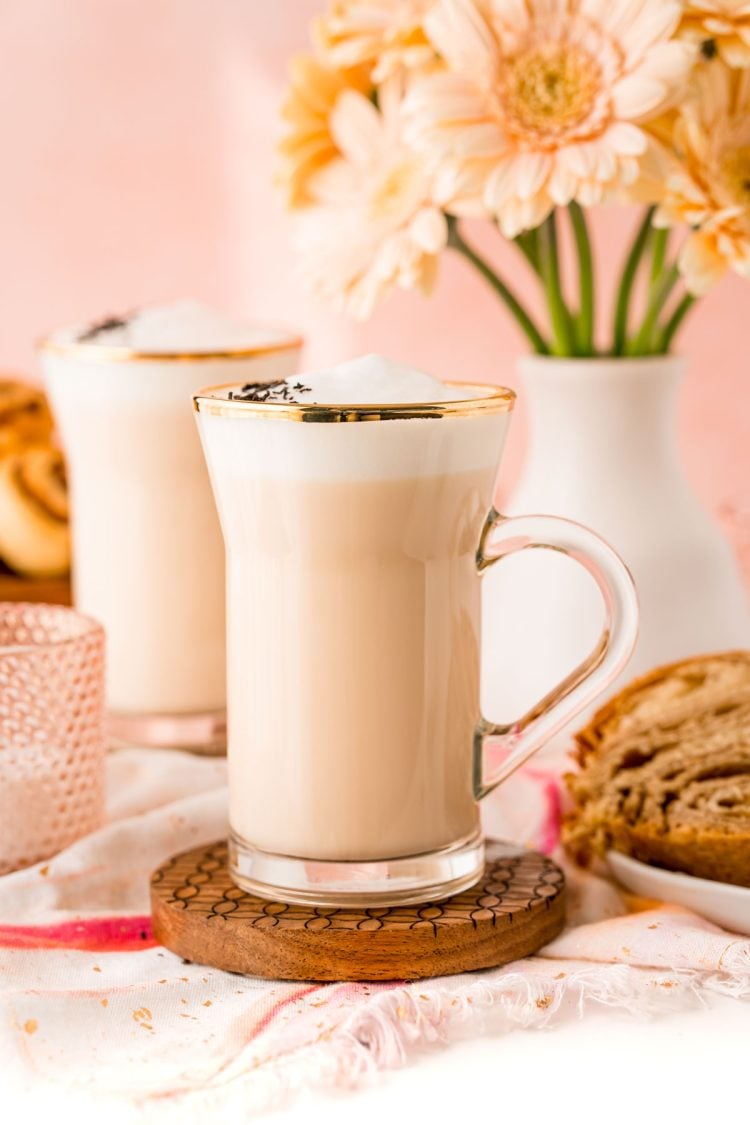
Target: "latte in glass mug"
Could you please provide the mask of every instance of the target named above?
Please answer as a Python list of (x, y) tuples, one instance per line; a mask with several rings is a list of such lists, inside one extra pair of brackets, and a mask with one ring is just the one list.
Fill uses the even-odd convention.
[(206, 467), (192, 417), (191, 397), (206, 380), (277, 380), (298, 368), (301, 339), (285, 330), (236, 320), (194, 301), (178, 301), (54, 333), (41, 346), (44, 374), (67, 458), (71, 488), (74, 599), (77, 607), (102, 622), (107, 632), (108, 725), (112, 737), (127, 744), (176, 746), (213, 752), (224, 747), (226, 731), (224, 550)]
[[(492, 507), (496, 473), (514, 402), (512, 391), (491, 385), (447, 383), (376, 357), (366, 357), (327, 372), (290, 377), (270, 387), (236, 386), (204, 390), (194, 400), (227, 550), (228, 699), (231, 871), (240, 886), (284, 900), (329, 905), (408, 902), (447, 896), (476, 882), (484, 862), (477, 801), (619, 674), (635, 639), (637, 612), (631, 579), (615, 553), (587, 530), (553, 517), (502, 518)], [(608, 617), (607, 634), (589, 660), (535, 710), (512, 724), (494, 725), (479, 714), (481, 572), (508, 553), (533, 545), (570, 551), (591, 573), (603, 592)], [(484, 744), (492, 744), (497, 764), (489, 780), (483, 773)]]

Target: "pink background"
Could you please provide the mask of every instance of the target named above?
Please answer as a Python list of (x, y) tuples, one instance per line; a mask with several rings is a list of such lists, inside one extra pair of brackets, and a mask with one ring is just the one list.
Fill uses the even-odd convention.
[[(430, 302), (411, 294), (394, 296), (367, 325), (355, 325), (306, 297), (296, 278), (288, 221), (270, 180), (287, 55), (305, 48), (307, 21), (324, 0), (106, 0), (2, 0), (3, 49), (0, 70), (0, 144), (4, 159), (0, 187), (0, 369), (36, 372), (32, 342), (49, 327), (156, 300), (193, 295), (253, 316), (284, 321), (306, 332), (310, 367), (374, 348), (446, 376), (515, 383), (514, 361), (523, 346), (517, 332), (480, 281), (460, 262), (446, 256), (437, 294)], [(750, 456), (748, 332), (750, 287), (732, 276), (713, 292), (693, 317), (680, 345), (691, 361), (680, 412), (681, 443), (691, 480), (709, 505), (743, 493)], [(595, 216), (596, 237), (606, 294), (633, 217), (620, 209)], [(481, 232), (482, 241), (522, 292), (534, 293), (516, 253), (491, 231)], [(511, 483), (522, 455), (524, 428), (522, 405), (506, 466), (504, 485)]]

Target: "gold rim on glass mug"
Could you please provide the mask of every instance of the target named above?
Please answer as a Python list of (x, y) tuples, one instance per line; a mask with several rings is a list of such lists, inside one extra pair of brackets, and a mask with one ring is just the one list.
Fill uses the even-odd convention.
[(283, 337), (268, 343), (249, 346), (199, 351), (160, 351), (136, 349), (126, 345), (110, 345), (72, 338), (68, 339), (52, 333), (38, 341), (37, 351), (67, 358), (99, 363), (144, 362), (207, 362), (221, 360), (245, 360), (301, 350), (304, 343), (302, 336), (287, 334), (281, 329), (269, 324), (268, 331)]
[(227, 393), (238, 388), (236, 383), (206, 388), (194, 397), (194, 410), (199, 413), (228, 417), (244, 415), (307, 422), (348, 423), (450, 417), (507, 412), (512, 410), (516, 396), (512, 389), (488, 384), (446, 382), (446, 386), (459, 387), (470, 393), (470, 397), (437, 402), (378, 404), (326, 404), (283, 402), (261, 402), (229, 397)]
[[(264, 897), (324, 907), (393, 905), (445, 898), (471, 886), (480, 877), (485, 857), (477, 803), (599, 696), (624, 668), (637, 637), (638, 607), (632, 577), (616, 552), (593, 532), (563, 518), (539, 515), (504, 517), (491, 506), (498, 465), (515, 395), (500, 387), (465, 383), (467, 397), (444, 402), (380, 404), (259, 403), (230, 397), (238, 385), (204, 389), (193, 399), (226, 544), (228, 575), (230, 873), (239, 887)], [(519, 719), (501, 724), (481, 716), (479, 701), (480, 584), (490, 568), (508, 556), (531, 549), (554, 550), (576, 561), (590, 574), (602, 596), (605, 624), (589, 656)], [(330, 422), (360, 422), (362, 426), (329, 426)]]

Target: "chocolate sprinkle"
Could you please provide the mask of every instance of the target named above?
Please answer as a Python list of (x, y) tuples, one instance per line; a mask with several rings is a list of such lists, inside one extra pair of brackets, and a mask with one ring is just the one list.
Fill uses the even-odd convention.
[(136, 313), (132, 312), (124, 316), (120, 316), (110, 315), (92, 323), (80, 333), (77, 338), (79, 342), (89, 342), (95, 340), (97, 336), (108, 331), (126, 327)]
[(299, 401), (295, 394), (307, 392), (312, 389), (299, 381), (292, 385), (284, 381), (272, 383), (262, 382), (245, 383), (239, 391), (230, 391), (227, 396), (232, 400), (263, 403), (267, 402), (276, 403), (293, 403)]

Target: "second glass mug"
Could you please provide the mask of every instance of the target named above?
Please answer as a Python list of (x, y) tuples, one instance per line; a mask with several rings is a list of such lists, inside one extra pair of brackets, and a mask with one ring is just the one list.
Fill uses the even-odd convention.
[[(194, 401), (226, 545), (227, 574), (230, 873), (238, 886), (267, 898), (321, 906), (390, 905), (444, 898), (470, 886), (480, 877), (485, 857), (477, 803), (605, 689), (623, 669), (637, 638), (638, 609), (632, 578), (615, 552), (590, 530), (560, 518), (543, 516), (503, 517), (491, 506), (497, 471), (515, 395), (502, 387), (464, 384), (465, 398), (448, 402), (375, 406), (260, 403), (231, 398), (232, 387), (207, 388)], [(566, 553), (589, 572), (602, 594), (605, 620), (600, 640), (588, 658), (522, 718), (500, 726), (479, 715), (480, 582), (483, 572), (510, 554), (538, 546)], [(488, 749), (494, 764), (486, 777)]]
[(116, 744), (181, 748), (210, 753), (223, 753), (226, 737), (224, 552), (213, 499), (191, 411), (191, 397), (203, 383), (229, 377), (244, 382), (281, 379), (297, 370), (302, 340), (286, 331), (250, 325), (248, 331), (265, 334), (263, 343), (214, 351), (147, 351), (80, 338), (81, 327), (56, 332), (40, 346), (45, 378), (67, 458), (72, 510), (74, 600), (76, 607), (102, 623), (107, 633), (107, 730)]

